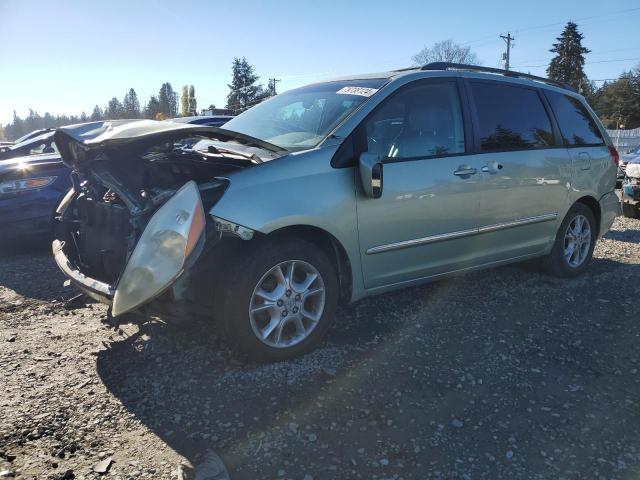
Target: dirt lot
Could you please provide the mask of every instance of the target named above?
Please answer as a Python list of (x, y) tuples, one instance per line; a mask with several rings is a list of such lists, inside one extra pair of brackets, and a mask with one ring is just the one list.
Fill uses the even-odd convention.
[(618, 219), (613, 230), (598, 246), (589, 274), (573, 281), (557, 280), (518, 266), (492, 270), (373, 298), (341, 310), (326, 343), (318, 351), (295, 361), (269, 365), (241, 365), (215, 340), (215, 324), (186, 332), (159, 326), (142, 330), (130, 324), (116, 332), (100, 323), (106, 308), (82, 299), (70, 301), (74, 290), (66, 289), (48, 253), (3, 254), (0, 260), (0, 467), (20, 478), (99, 478), (92, 468), (101, 460), (113, 458), (106, 478), (176, 478), (179, 464), (198, 466), (209, 450), (223, 458), (232, 479), (420, 479), (435, 478), (573, 479), (582, 478), (637, 479), (640, 471), (640, 346), (637, 300), (640, 293), (640, 220)]

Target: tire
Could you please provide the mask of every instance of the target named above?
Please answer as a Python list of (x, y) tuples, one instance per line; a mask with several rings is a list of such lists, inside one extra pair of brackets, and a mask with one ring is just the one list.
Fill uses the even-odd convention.
[[(554, 244), (550, 253), (543, 260), (543, 266), (547, 273), (559, 277), (567, 278), (574, 277), (583, 273), (588, 266), (591, 260), (596, 241), (596, 223), (594, 215), (590, 208), (581, 203), (576, 203), (571, 208), (565, 217), (557, 232)], [(568, 258), (565, 254), (570, 249), (570, 244), (565, 245), (565, 237), (568, 233), (569, 226), (579, 218), (588, 223), (589, 231), (589, 235), (584, 234), (581, 249), (581, 253), (576, 253)], [(589, 243), (588, 247), (583, 245), (588, 237)], [(568, 238), (566, 242), (572, 242)], [(566, 245), (568, 250), (564, 250)]]
[(638, 206), (637, 205), (633, 205), (625, 202), (622, 202), (622, 213), (624, 217), (635, 219), (640, 218), (640, 210)]
[[(216, 300), (216, 311), (221, 312), (226, 334), (232, 345), (240, 354), (258, 361), (280, 361), (298, 356), (317, 348), (333, 321), (338, 299), (338, 285), (336, 269), (324, 251), (313, 244), (303, 240), (279, 237), (259, 244), (237, 258), (226, 271), (227, 281), (222, 280)], [(302, 286), (313, 278), (315, 272), (318, 276), (303, 293)], [(294, 280), (287, 284), (293, 263)], [(267, 332), (272, 330), (272, 334), (259, 337), (259, 332)], [(278, 265), (284, 278), (283, 283), (279, 280)], [(259, 292), (270, 295), (270, 301), (262, 297)], [(310, 312), (315, 320), (304, 316), (305, 312)]]

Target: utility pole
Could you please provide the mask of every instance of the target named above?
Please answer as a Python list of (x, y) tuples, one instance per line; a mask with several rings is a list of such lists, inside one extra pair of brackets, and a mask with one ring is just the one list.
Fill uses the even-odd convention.
[(505, 42), (507, 46), (506, 52), (503, 56), (503, 60), (505, 60), (505, 70), (509, 70), (510, 68), (510, 51), (512, 47), (512, 42), (516, 39), (509, 34), (508, 32), (507, 36), (501, 35), (500, 36)]
[(276, 82), (280, 82), (281, 80), (282, 79), (273, 78), (269, 78), (269, 88), (274, 96), (275, 94), (276, 96)]

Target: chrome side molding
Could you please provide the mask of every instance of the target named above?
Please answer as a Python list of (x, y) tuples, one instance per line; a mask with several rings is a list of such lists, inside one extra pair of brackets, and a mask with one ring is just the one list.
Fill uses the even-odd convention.
[(504, 222), (470, 229), (440, 234), (414, 239), (372, 247), (366, 250), (366, 254), (370, 255), (380, 253), (407, 248), (448, 240), (466, 237), (525, 225), (555, 220), (558, 215), (556, 212)]

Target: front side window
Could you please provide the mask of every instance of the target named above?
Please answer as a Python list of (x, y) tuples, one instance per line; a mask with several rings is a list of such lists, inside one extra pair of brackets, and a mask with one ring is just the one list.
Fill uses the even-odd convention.
[(334, 129), (389, 80), (384, 78), (351, 80), (320, 83), (282, 93), (251, 108), (224, 124), (224, 129), (244, 134), (278, 146), (287, 150), (296, 151), (313, 148), (323, 141)]
[(591, 145), (598, 146), (606, 144), (595, 122), (587, 110), (578, 99), (559, 93), (553, 91), (547, 90), (545, 94), (549, 101), (556, 117), (563, 139), (565, 146), (584, 146)]
[(475, 102), (479, 125), (480, 148), (482, 152), (490, 152), (519, 150), (552, 147), (554, 142), (551, 123), (536, 90), (495, 82), (471, 82), (471, 88)]
[(366, 122), (364, 126), (366, 137), (368, 152), (377, 154), (383, 159), (408, 159), (464, 153), (465, 149), (463, 121), (461, 107), (455, 82), (444, 82), (440, 83), (427, 83), (416, 86), (412, 86), (400, 91), (384, 102)]

